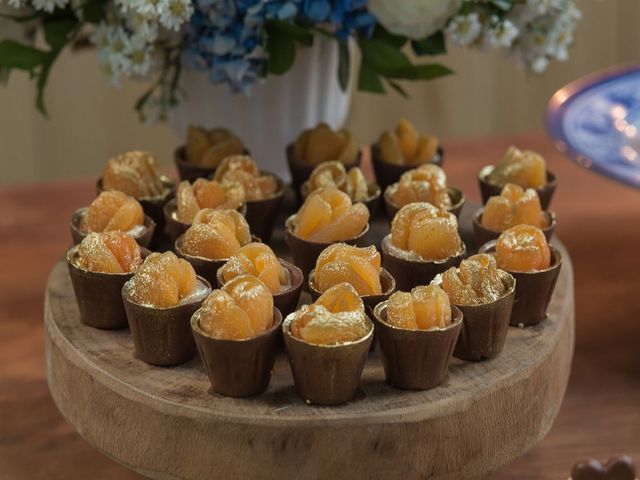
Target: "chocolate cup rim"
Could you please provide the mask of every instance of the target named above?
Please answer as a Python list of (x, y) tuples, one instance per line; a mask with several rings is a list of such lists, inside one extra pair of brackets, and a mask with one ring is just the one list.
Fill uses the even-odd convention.
[[(395, 279), (391, 273), (387, 270), (381, 267), (379, 275), (380, 280), (384, 275), (391, 280), (390, 287), (385, 291), (378, 294), (362, 295), (358, 295), (364, 301), (366, 299), (374, 299), (377, 297), (382, 297), (389, 296), (395, 292), (397, 287)], [(316, 289), (313, 282), (316, 268), (313, 268), (309, 273), (308, 277), (307, 284), (311, 292), (319, 294), (318, 296), (324, 293)]]
[[(173, 213), (177, 211), (177, 198), (172, 198), (166, 202), (163, 207), (163, 212), (166, 222), (174, 222), (187, 228), (191, 226), (194, 223), (186, 223), (173, 217)], [(246, 202), (242, 201), (239, 207), (235, 209), (229, 209), (237, 211), (244, 217), (246, 213)], [(225, 209), (218, 209), (221, 210), (227, 210)]]
[(127, 292), (129, 289), (128, 285), (131, 280), (133, 280), (133, 277), (125, 283), (122, 289), (122, 295), (123, 301), (127, 302), (140, 308), (145, 309), (157, 311), (167, 312), (181, 308), (185, 306), (204, 301), (207, 297), (213, 290), (213, 289), (209, 281), (199, 275), (196, 275), (196, 279), (205, 285), (209, 290), (206, 296), (202, 299), (189, 302), (185, 303), (179, 303), (171, 307), (158, 307), (147, 305), (142, 304), (135, 302)]
[[(134, 274), (134, 271), (128, 272), (98, 272), (82, 268), (77, 265), (73, 262), (73, 258), (77, 253), (78, 248), (80, 244), (76, 245), (72, 245), (65, 254), (65, 258), (66, 262), (74, 268), (84, 273), (97, 276), (130, 276)], [(149, 250), (143, 247), (139, 247), (141, 251), (141, 255), (143, 259), (151, 253)]]
[[(356, 202), (352, 199), (352, 203), (365, 203), (371, 202), (375, 200), (381, 196), (381, 188), (377, 182), (373, 181), (367, 181), (367, 189), (368, 197), (364, 199), (360, 200)], [(309, 180), (307, 180), (301, 184), (300, 189), (300, 195), (304, 201), (313, 191), (308, 191), (308, 184)], [(372, 191), (374, 193), (369, 193)]]
[(390, 242), (391, 234), (389, 233), (382, 239), (381, 244), (381, 248), (384, 252), (384, 253), (393, 257), (396, 259), (411, 263), (420, 264), (434, 264), (438, 265), (447, 263), (457, 258), (464, 258), (467, 252), (467, 248), (465, 242), (461, 239), (462, 248), (460, 252), (454, 255), (452, 255), (442, 260), (420, 260), (408, 259), (397, 256), (392, 251), (387, 248), (386, 244)]
[[(486, 227), (481, 223), (481, 219), (484, 210), (484, 206), (481, 206), (472, 216), (472, 221), (475, 226), (491, 234), (499, 236), (502, 232), (493, 230)], [(557, 220), (556, 213), (552, 210), (546, 209), (548, 210), (542, 210), (542, 212), (546, 217), (549, 221), (549, 225), (547, 227), (539, 229), (544, 232), (542, 233), (548, 234), (554, 230), (557, 224)]]
[[(440, 142), (439, 143), (435, 153), (434, 154), (431, 159), (421, 163), (408, 165), (406, 164), (395, 164), (384, 161), (379, 154), (379, 142), (377, 141), (371, 144), (371, 156), (372, 162), (377, 162), (389, 165), (400, 167), (412, 167), (409, 169), (413, 169), (426, 164), (433, 164), (440, 165), (443, 163), (445, 150)], [(374, 150), (376, 151), (374, 155)]]
[[(353, 237), (346, 239), (336, 240), (328, 242), (316, 242), (297, 236), (293, 231), (291, 227), (293, 220), (297, 213), (294, 213), (287, 218), (285, 222), (285, 233), (293, 237), (300, 242), (309, 244), (318, 245), (324, 245), (328, 246), (336, 243), (340, 243), (353, 241), (359, 239), (363, 237), (369, 232), (370, 228), (370, 224), (368, 221), (363, 230), (359, 234)], [(361, 202), (355, 202), (358, 203), (363, 203)]]
[(452, 310), (455, 309), (455, 318), (452, 314), (452, 322), (447, 326), (443, 328), (430, 329), (426, 330), (422, 329), (409, 329), (396, 326), (390, 324), (382, 318), (382, 314), (386, 309), (388, 305), (388, 300), (386, 300), (376, 305), (373, 311), (375, 320), (390, 330), (414, 333), (418, 335), (427, 336), (430, 334), (437, 332), (442, 332), (451, 330), (455, 328), (463, 322), (463, 313), (457, 305), (451, 303)]
[[(555, 247), (549, 244), (548, 246), (551, 254), (551, 258), (553, 261), (548, 268), (542, 270), (538, 270), (526, 272), (516, 271), (512, 271), (500, 269), (510, 274), (525, 275), (534, 275), (548, 272), (560, 267), (563, 262), (563, 257), (560, 251)], [(480, 247), (478, 251), (480, 253), (495, 253), (495, 245), (498, 240), (492, 240), (487, 242)]]
[[(289, 271), (290, 279), (291, 277), (291, 271), (298, 271), (300, 279), (300, 281), (295, 284), (292, 284), (289, 288), (271, 295), (275, 298), (276, 297), (287, 295), (293, 292), (302, 286), (304, 282), (304, 275), (300, 269), (294, 264), (283, 259), (279, 257), (276, 257), (280, 264)], [(222, 273), (222, 266), (216, 273), (216, 279), (220, 288), (221, 288), (226, 284), (221, 277)]]
[(359, 339), (335, 344), (317, 344), (308, 342), (293, 335), (290, 329), (291, 324), (297, 311), (294, 311), (285, 318), (282, 323), (282, 333), (297, 343), (310, 347), (330, 349), (345, 347), (351, 347), (365, 342), (374, 335), (375, 327), (373, 322), (365, 312), (364, 314), (368, 326), (370, 327), (368, 333)]
[[(509, 281), (509, 287), (507, 291), (502, 295), (496, 299), (491, 301), (487, 302), (472, 304), (464, 305), (466, 304), (456, 304), (451, 301), (451, 305), (454, 305), (458, 307), (470, 308), (479, 307), (486, 307), (503, 300), (510, 295), (515, 292), (517, 282), (516, 278), (512, 274), (512, 273), (502, 269), (498, 269), (502, 277)], [(434, 284), (440, 286), (442, 285), (441, 275), (437, 275), (432, 282)], [(457, 269), (455, 270), (459, 270), (459, 267), (451, 267)]]
[[(460, 194), (460, 199), (454, 204), (450, 207), (443, 209), (448, 212), (452, 214), (455, 209), (460, 208), (465, 204), (466, 198), (463, 191), (457, 187), (452, 185), (447, 184), (446, 188), (448, 194), (451, 199), (452, 197), (450, 192), (454, 192), (456, 195)], [(390, 189), (400, 182), (393, 182), (385, 188), (384, 195), (384, 201), (390, 206), (397, 210), (401, 210), (402, 206), (397, 206), (390, 198)]]
[[(495, 165), (490, 164), (482, 167), (478, 172), (477, 177), (478, 181), (486, 185), (496, 188), (502, 189), (505, 185), (496, 185), (491, 183), (486, 180), (486, 177), (495, 169)], [(548, 190), (548, 189), (557, 187), (558, 180), (556, 175), (550, 170), (546, 169), (546, 175), (547, 183), (540, 187), (533, 189), (537, 192)]]
[[(149, 197), (150, 196), (138, 197), (132, 197), (139, 201), (143, 201), (151, 203), (165, 203), (171, 199), (174, 196), (176, 188), (176, 182), (172, 180), (172, 179), (165, 175), (161, 174), (160, 177), (163, 186), (168, 187), (166, 192), (162, 195)], [(101, 175), (96, 182), (96, 190), (100, 193), (104, 191), (110, 191), (103, 188), (103, 179)], [(113, 191), (119, 191), (118, 189)]]
[(284, 321), (283, 317), (279, 309), (273, 305), (274, 320), (277, 319), (270, 328), (252, 337), (240, 339), (218, 338), (212, 337), (205, 333), (199, 326), (199, 322), (202, 310), (202, 307), (195, 311), (190, 320), (190, 324), (192, 331), (213, 342), (223, 344), (239, 344), (248, 343), (257, 339), (271, 335), (276, 331), (281, 328)]
[[(84, 232), (80, 230), (79, 226), (79, 222), (82, 216), (83, 212), (87, 210), (90, 207), (86, 206), (85, 207), (81, 207), (73, 212), (72, 217), (70, 223), (70, 228), (76, 232), (84, 238), (91, 232)], [(134, 239), (138, 240), (144, 237), (152, 227), (154, 230), (157, 225), (153, 218), (145, 213), (143, 215), (144, 221), (143, 226), (145, 227), (140, 234), (136, 235), (129, 235)], [(98, 233), (105, 233), (103, 232), (95, 232)], [(125, 231), (121, 233), (128, 233)]]

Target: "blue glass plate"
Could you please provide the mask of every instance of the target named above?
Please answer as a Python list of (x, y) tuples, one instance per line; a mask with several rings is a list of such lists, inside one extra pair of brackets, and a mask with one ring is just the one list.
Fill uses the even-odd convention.
[(546, 121), (548, 131), (558, 149), (580, 165), (595, 172), (631, 186), (640, 189), (640, 65), (588, 76), (571, 83), (555, 93), (548, 106)]

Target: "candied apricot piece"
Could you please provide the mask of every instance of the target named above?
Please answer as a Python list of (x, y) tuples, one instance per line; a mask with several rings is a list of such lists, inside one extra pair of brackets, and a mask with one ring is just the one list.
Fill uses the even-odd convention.
[(393, 204), (399, 207), (415, 202), (428, 202), (440, 208), (450, 208), (452, 205), (451, 199), (447, 191), (446, 176), (443, 170), (435, 164), (425, 164), (415, 169), (405, 172), (400, 178), (398, 184), (393, 187), (390, 192), (390, 198)]
[(88, 234), (79, 245), (77, 249), (77, 253), (74, 263), (80, 268), (94, 272), (109, 273), (124, 273), (133, 271), (136, 267), (142, 263), (140, 247), (133, 238), (122, 232), (114, 232), (97, 233), (93, 232)]
[(271, 175), (261, 173), (256, 162), (249, 155), (234, 155), (225, 158), (216, 170), (213, 179), (219, 181), (223, 186), (230, 183), (241, 185), (244, 192), (244, 198), (247, 200), (258, 200), (266, 198), (275, 194), (278, 189), (278, 181)]
[(181, 238), (180, 249), (185, 253), (194, 256), (211, 259), (224, 259), (228, 258), (236, 252), (241, 246), (234, 234), (232, 230), (228, 229), (225, 225), (213, 223), (211, 224), (194, 224), (185, 232)]
[(387, 131), (383, 132), (378, 141), (378, 146), (381, 158), (385, 162), (390, 164), (401, 165), (405, 162), (402, 150), (401, 150), (397, 136), (392, 132)]
[(176, 192), (177, 212), (177, 219), (185, 223), (191, 223), (193, 219), (200, 209), (199, 204), (192, 187), (188, 181), (183, 181), (178, 184)]
[(207, 167), (217, 167), (223, 160), (229, 156), (242, 154), (244, 150), (244, 143), (237, 137), (232, 135), (228, 138), (220, 141), (210, 146), (203, 155), (200, 160), (199, 165)]
[(526, 150), (522, 151), (512, 145), (505, 154), (502, 160), (487, 177), (488, 182), (495, 185), (503, 185), (507, 183), (513, 183), (524, 188), (539, 188), (547, 184), (546, 171), (546, 165), (543, 157), (535, 152)]
[(417, 325), (416, 314), (413, 308), (413, 299), (411, 293), (407, 292), (397, 291), (390, 296), (387, 305), (387, 323), (388, 323), (399, 328), (410, 329), (418, 329)]
[(496, 243), (496, 259), (499, 268), (513, 272), (528, 272), (547, 269), (550, 265), (550, 250), (546, 239), (542, 231), (538, 228), (533, 226), (521, 224), (513, 227), (503, 232), (498, 239)]
[(297, 162), (312, 165), (317, 165), (323, 162), (330, 161), (338, 161), (344, 163), (351, 163), (356, 160), (358, 153), (358, 145), (351, 133), (345, 130), (333, 131), (326, 123), (321, 123), (314, 128), (305, 130), (298, 136), (293, 148), (293, 157)]
[(82, 228), (89, 232), (128, 231), (135, 227), (144, 223), (144, 213), (142, 208), (138, 201), (133, 198), (119, 191), (103, 191), (99, 195), (89, 206), (82, 222)]
[(193, 125), (189, 125), (187, 131), (186, 147), (185, 148), (186, 161), (190, 163), (198, 164), (210, 146), (211, 141), (207, 132), (205, 129)]
[(248, 316), (251, 322), (253, 329), (256, 334), (267, 330), (273, 325), (273, 299), (271, 291), (261, 280), (254, 276), (250, 275), (241, 275), (232, 279), (223, 286), (222, 290), (229, 294), (233, 299), (236, 305), (242, 309)]
[(333, 187), (345, 191), (346, 175), (347, 173), (343, 163), (336, 161), (328, 161), (321, 163), (315, 167), (308, 179), (309, 191), (313, 191), (319, 188), (328, 187)]
[(221, 269), (222, 278), (226, 282), (240, 275), (248, 274), (253, 275), (260, 279), (269, 289), (274, 294), (279, 293), (283, 287), (288, 286), (290, 282), (288, 271), (280, 263), (274, 252), (268, 245), (260, 243), (254, 242), (242, 247), (231, 256), (227, 262)]
[(132, 151), (117, 156), (108, 160), (102, 176), (102, 186), (104, 190), (117, 190), (136, 198), (154, 197), (162, 195), (165, 190), (164, 186), (154, 158), (150, 153), (141, 151)]
[(444, 328), (450, 324), (452, 320), (451, 308), (449, 298), (445, 292), (437, 285), (415, 287), (411, 292), (396, 292), (390, 296), (387, 305), (387, 323), (399, 328), (414, 330), (426, 330), (438, 328)]
[(500, 196), (494, 196), (489, 198), (483, 212), (481, 221), (482, 225), (491, 230), (501, 232), (513, 226), (521, 224), (527, 224), (541, 228), (547, 225), (544, 214), (541, 208), (540, 201), (537, 192), (530, 188), (524, 190), (517, 185), (508, 183), (503, 188)]
[(413, 124), (404, 118), (401, 118), (398, 123), (395, 129), (398, 145), (404, 159), (412, 159), (418, 150), (419, 138), (419, 133)]
[(382, 293), (380, 278), (380, 255), (374, 246), (366, 248), (360, 248), (344, 244), (334, 244), (325, 249), (317, 259), (315, 273), (315, 286), (318, 291), (324, 292), (334, 285), (345, 282), (353, 286), (359, 295), (376, 295)]
[(347, 283), (341, 283), (328, 288), (314, 303), (317, 305), (321, 305), (326, 308), (329, 312), (334, 313), (346, 311), (359, 311), (364, 312), (364, 305), (362, 301), (354, 287)]
[(439, 143), (437, 137), (426, 135), (420, 135), (414, 125), (403, 117), (398, 123), (394, 130), (387, 131), (383, 132), (378, 141), (378, 145), (382, 160), (388, 163), (395, 164), (404, 164), (408, 165), (425, 163), (430, 161), (436, 153)]
[(251, 237), (250, 228), (245, 218), (237, 210), (223, 210), (204, 208), (197, 213), (193, 220), (193, 224), (220, 224), (227, 228), (236, 238), (240, 245), (244, 245), (251, 242)]
[(426, 135), (421, 135), (419, 139), (418, 147), (417, 147), (415, 155), (411, 158), (408, 159), (406, 163), (413, 164), (419, 164), (431, 161), (436, 153), (439, 143), (438, 139), (434, 136)]
[(199, 326), (205, 334), (213, 338), (226, 339), (234, 339), (238, 340), (254, 337), (255, 333), (252, 323), (247, 313), (235, 303), (233, 297), (223, 290), (214, 290), (205, 300), (200, 310)]
[(312, 241), (322, 243), (326, 243), (336, 241), (348, 240), (356, 237), (361, 234), (368, 222), (369, 218), (369, 211), (365, 205), (361, 203), (356, 203), (350, 207), (348, 211), (336, 218), (332, 218), (331, 222), (323, 228), (313, 233), (308, 239)]
[(503, 296), (506, 292), (506, 288), (500, 276), (495, 258), (488, 254), (476, 254), (462, 261), (459, 268), (452, 267), (442, 274), (442, 287), (454, 304), (461, 305), (474, 305), (492, 302)]
[(381, 257), (376, 247), (372, 245), (368, 247), (357, 247), (342, 243), (337, 243), (329, 246), (322, 251), (316, 262), (316, 268), (321, 268), (326, 264), (338, 260), (347, 260), (354, 256), (360, 257), (362, 258), (379, 270), (381, 267)]

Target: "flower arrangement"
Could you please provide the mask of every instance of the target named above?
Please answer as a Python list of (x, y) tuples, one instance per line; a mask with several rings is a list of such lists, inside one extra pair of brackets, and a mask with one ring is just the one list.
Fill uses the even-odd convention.
[[(98, 61), (111, 83), (117, 85), (126, 77), (149, 82), (149, 88), (136, 104), (136, 109), (144, 119), (162, 118), (181, 100), (180, 75), (184, 67), (199, 71), (215, 84), (227, 84), (232, 91), (250, 94), (253, 85), (271, 75), (283, 75), (294, 64), (297, 48), (311, 45), (317, 35), (335, 39), (340, 59), (337, 75), (342, 87), (346, 88), (350, 70), (349, 42), (353, 41), (361, 53), (357, 86), (361, 90), (383, 94), (388, 87), (406, 96), (401, 81), (428, 80), (450, 74), (451, 70), (440, 63), (422, 62), (423, 58), (445, 53), (448, 43), (475, 49), (501, 49), (531, 71), (541, 74), (552, 60), (566, 61), (580, 13), (574, 0), (0, 0), (0, 80), (14, 69), (27, 71), (37, 84), (36, 106), (45, 113), (44, 91), (52, 66), (65, 47), (77, 48), (91, 44), (96, 48)], [(417, 64), (407, 55), (409, 48), (418, 59)]]

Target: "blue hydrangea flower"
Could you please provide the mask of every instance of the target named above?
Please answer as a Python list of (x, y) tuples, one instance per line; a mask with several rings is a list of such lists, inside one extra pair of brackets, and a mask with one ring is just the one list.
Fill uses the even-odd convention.
[(314, 24), (328, 24), (333, 27), (337, 37), (344, 40), (351, 34), (355, 32), (364, 36), (370, 36), (376, 23), (376, 18), (367, 11), (367, 0), (302, 0), (302, 4), (300, 10), (300, 16), (307, 21)]

